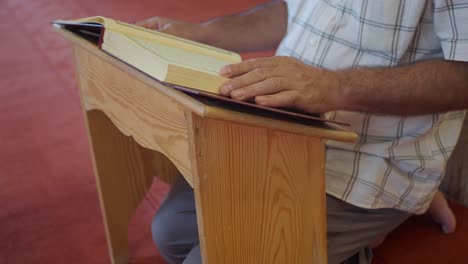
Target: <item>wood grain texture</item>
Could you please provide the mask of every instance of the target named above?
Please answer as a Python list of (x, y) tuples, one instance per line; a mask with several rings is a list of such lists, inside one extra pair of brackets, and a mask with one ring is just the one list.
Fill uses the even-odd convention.
[(459, 202), (468, 207), (468, 118), (465, 118), (459, 140), (455, 149), (447, 165), (445, 178), (442, 183), (441, 188), (450, 198), (455, 200)]
[(171, 160), (178, 169), (187, 179), (191, 184), (191, 164), (189, 154), (188, 135), (184, 107), (174, 100), (132, 77), (129, 73), (122, 71), (111, 64), (96, 57), (78, 46), (75, 50), (75, 56), (81, 93), (86, 109), (98, 109), (104, 112), (120, 130), (124, 134), (132, 137), (143, 147), (161, 152)]
[(141, 147), (140, 149), (141, 155), (145, 170), (145, 175), (150, 177), (155, 176), (167, 183), (170, 184), (174, 183), (177, 178), (180, 177), (181, 173), (169, 159), (163, 154), (159, 152), (149, 149)]
[[(105, 227), (108, 244), (112, 263), (128, 263), (128, 224), (135, 210), (145, 195), (151, 185), (152, 179), (156, 172), (150, 161), (163, 157), (162, 154), (156, 155), (151, 151), (143, 148), (130, 137), (123, 135), (103, 112), (96, 110), (86, 112), (87, 125), (90, 141), (92, 148), (93, 163), (96, 177), (96, 181)], [(168, 160), (164, 158), (157, 163), (161, 164), (165, 164)]]
[(224, 120), (261, 127), (265, 127), (287, 132), (326, 139), (351, 142), (357, 140), (358, 136), (354, 133), (338, 127), (338, 126), (326, 128), (317, 126), (308, 126), (297, 123), (283, 121), (281, 120), (276, 120), (272, 123), (272, 119), (233, 111), (210, 106), (205, 106), (205, 117), (209, 117)]
[(326, 218), (324, 180), (324, 166), (325, 148), (321, 139), (276, 131), (272, 129), (244, 125), (226, 121), (199, 117), (192, 114), (193, 142), (193, 158), (196, 162), (194, 182), (200, 240), (205, 264), (221, 263), (225, 264), (236, 263), (254, 264), (263, 263), (326, 263)]

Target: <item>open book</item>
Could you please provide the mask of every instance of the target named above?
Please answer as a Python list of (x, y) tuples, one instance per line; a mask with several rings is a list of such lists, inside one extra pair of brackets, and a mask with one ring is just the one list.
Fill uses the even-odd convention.
[(90, 17), (82, 19), (67, 21), (58, 20), (53, 23), (78, 32), (91, 38), (93, 35), (98, 38), (100, 48), (145, 73), (161, 81), (217, 94), (221, 84), (227, 80), (218, 74), (221, 67), (228, 64), (240, 62), (241, 58), (239, 54), (177, 37), (104, 17)]
[(219, 95), (219, 87), (229, 79), (219, 75), (219, 71), (223, 66), (241, 61), (240, 55), (236, 53), (152, 30), (147, 29), (112, 19), (98, 16), (74, 20), (56, 20), (51, 22), (56, 26), (66, 29), (96, 44), (104, 51), (148, 75), (177, 89), (194, 94), (201, 95), (205, 98), (212, 98), (223, 101), (223, 106), (230, 105), (231, 107), (244, 106), (268, 113), (280, 114), (297, 119), (305, 119), (315, 121), (330, 121), (321, 119), (319, 116), (283, 108), (274, 108), (259, 106), (252, 102), (244, 102), (235, 100)]

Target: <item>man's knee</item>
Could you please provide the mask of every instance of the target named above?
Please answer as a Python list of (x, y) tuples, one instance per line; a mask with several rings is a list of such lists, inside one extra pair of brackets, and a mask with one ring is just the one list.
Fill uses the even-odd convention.
[(151, 226), (153, 239), (162, 256), (170, 263), (181, 263), (189, 253), (192, 248), (198, 244), (198, 231), (196, 219), (195, 203), (192, 190), (184, 186), (185, 182), (178, 181), (172, 188), (167, 197), (161, 206), (154, 218)]
[(181, 263), (184, 256), (180, 256), (182, 250), (178, 247), (180, 246), (184, 247), (178, 243), (181, 240), (177, 237), (180, 235), (177, 231), (177, 223), (171, 220), (169, 215), (164, 212), (158, 212), (154, 218), (151, 226), (153, 239), (161, 255), (170, 263)]

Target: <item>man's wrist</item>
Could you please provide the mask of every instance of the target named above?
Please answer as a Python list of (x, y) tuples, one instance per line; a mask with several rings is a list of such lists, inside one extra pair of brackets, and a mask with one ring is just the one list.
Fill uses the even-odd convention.
[(197, 32), (198, 39), (197, 41), (210, 45), (215, 46), (220, 46), (220, 41), (223, 37), (223, 33), (220, 29), (219, 23), (222, 18), (218, 18), (216, 19), (196, 24), (197, 28), (196, 30)]
[(349, 87), (348, 82), (349, 82), (348, 77), (348, 73), (344, 71), (329, 71), (329, 85), (327, 91), (325, 91), (329, 96), (329, 103), (331, 111), (340, 110), (349, 110), (350, 106), (350, 96), (351, 96)]
[(194, 40), (198, 42), (209, 44), (213, 44), (209, 41), (211, 40), (210, 37), (212, 29), (209, 25), (210, 24), (201, 23), (197, 23), (199, 24), (193, 24), (194, 28), (193, 30), (194, 34), (193, 40)]
[(363, 103), (367, 100), (369, 96), (366, 90), (356, 84), (356, 80), (362, 79), (359, 73), (361, 71), (354, 69), (348, 69), (344, 70), (335, 71), (336, 75), (337, 85), (335, 93), (335, 102), (339, 108), (336, 110), (359, 111), (365, 111)]

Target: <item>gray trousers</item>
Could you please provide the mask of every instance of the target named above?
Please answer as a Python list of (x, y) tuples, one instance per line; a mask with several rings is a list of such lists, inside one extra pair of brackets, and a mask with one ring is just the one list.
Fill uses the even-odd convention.
[[(357, 207), (344, 202), (331, 196), (327, 195), (327, 226), (328, 264), (350, 263), (371, 264), (372, 252), (368, 247), (373, 241), (384, 236), (394, 229), (409, 217), (408, 213), (392, 209), (366, 209)], [(152, 232), (155, 243), (164, 259), (171, 264), (181, 263), (188, 264), (202, 264), (199, 244), (194, 195), (193, 190), (181, 176), (172, 187), (152, 222)]]

